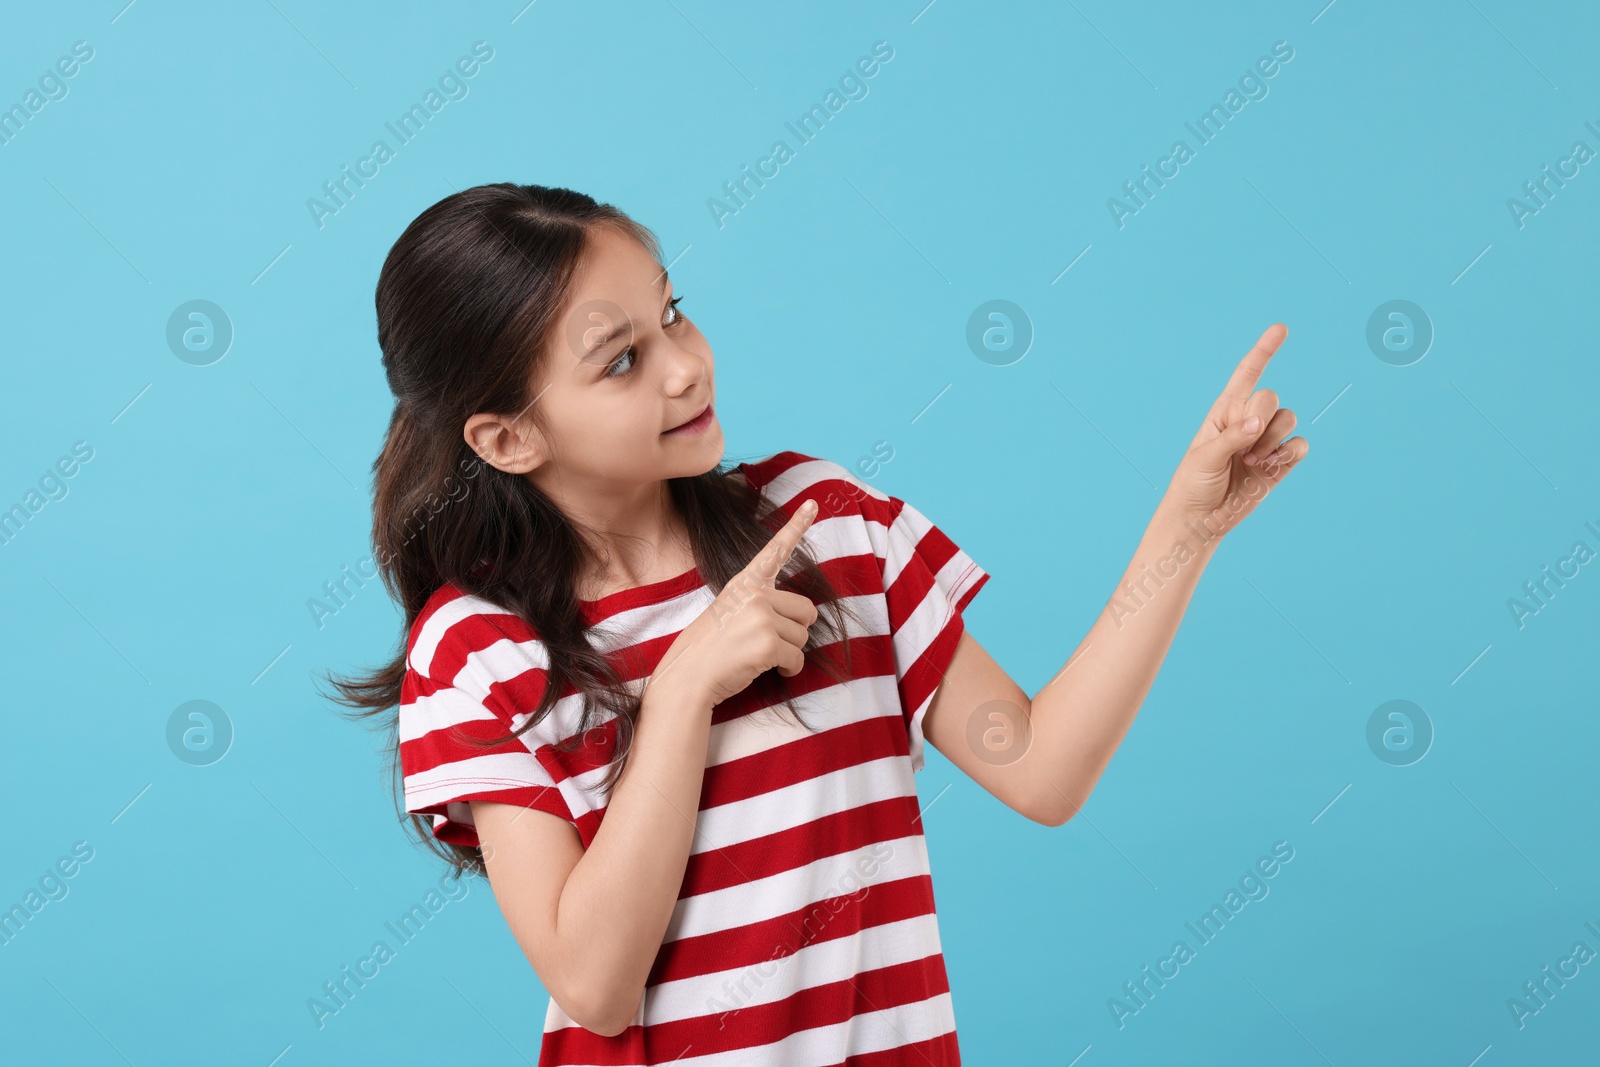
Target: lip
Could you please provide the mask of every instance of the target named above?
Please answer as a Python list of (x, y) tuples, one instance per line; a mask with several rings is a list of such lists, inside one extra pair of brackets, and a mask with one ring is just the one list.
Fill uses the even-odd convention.
[(715, 418), (713, 405), (708, 403), (704, 409), (694, 418), (679, 426), (664, 432), (664, 435), (682, 435), (703, 433), (709, 429)]

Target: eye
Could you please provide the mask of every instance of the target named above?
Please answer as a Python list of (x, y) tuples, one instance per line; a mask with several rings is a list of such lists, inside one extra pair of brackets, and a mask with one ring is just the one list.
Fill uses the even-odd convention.
[[(634, 351), (631, 346), (622, 351), (617, 358), (608, 367), (604, 375), (607, 378), (620, 378), (631, 372), (635, 358)], [(616, 373), (616, 368), (622, 364), (625, 359), (628, 363), (628, 368), (620, 373)]]
[[(631, 372), (636, 364), (637, 358), (633, 347), (629, 346), (622, 351), (608, 367), (603, 377), (610, 378), (622, 378)], [(668, 312), (671, 320), (665, 324), (669, 328), (682, 325), (687, 319), (676, 307), (683, 299), (683, 295), (678, 295), (668, 302)], [(618, 373), (617, 368), (627, 361), (627, 368)]]

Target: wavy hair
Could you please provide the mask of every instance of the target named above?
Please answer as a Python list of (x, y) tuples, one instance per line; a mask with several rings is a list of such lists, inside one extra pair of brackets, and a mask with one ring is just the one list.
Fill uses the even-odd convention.
[[(617, 664), (590, 643), (579, 609), (576, 580), (593, 553), (574, 524), (532, 481), (482, 462), (465, 441), (463, 425), (473, 413), (527, 414), (542, 431), (548, 426), (530, 392), (541, 371), (591, 231), (606, 225), (634, 238), (660, 263), (660, 245), (651, 232), (616, 208), (570, 189), (497, 182), (466, 189), (431, 205), (407, 226), (384, 260), (375, 293), (378, 342), (394, 408), (374, 471), (372, 542), (380, 576), (405, 618), (395, 656), (367, 674), (329, 680), (337, 692), (326, 696), (387, 733), (390, 777), (397, 813), (419, 842), (461, 872), (484, 873), (482, 851), (435, 839), (428, 816), (405, 813), (397, 727), (408, 636), (430, 596), (447, 582), (524, 620), (549, 653), (546, 685), (538, 705), (518, 729), (484, 744), (500, 744), (536, 726), (571, 687), (583, 695), (582, 722), (574, 740), (615, 717), (616, 737), (608, 772), (599, 785), (609, 793), (627, 762), (641, 697), (619, 678)], [(667, 479), (669, 497), (684, 518), (701, 577), (717, 593), (763, 549), (787, 518), (722, 463), (700, 476)], [(847, 676), (829, 658), (842, 645), (846, 673), (851, 658), (845, 618), (852, 613), (801, 543), (776, 581), (784, 588), (810, 597), (820, 610), (804, 650), (808, 660), (837, 682)], [(751, 683), (760, 707), (780, 704), (807, 730), (786, 680), (774, 667)]]

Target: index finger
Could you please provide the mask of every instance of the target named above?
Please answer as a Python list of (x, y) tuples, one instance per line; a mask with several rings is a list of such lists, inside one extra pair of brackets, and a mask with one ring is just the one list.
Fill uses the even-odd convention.
[(775, 584), (776, 576), (788, 561), (805, 532), (811, 525), (818, 512), (818, 503), (813, 499), (809, 499), (800, 506), (789, 520), (757, 555), (744, 570), (768, 584)]
[(1234, 370), (1222, 394), (1222, 399), (1244, 403), (1251, 396), (1268, 362), (1287, 335), (1287, 328), (1281, 322), (1268, 327)]

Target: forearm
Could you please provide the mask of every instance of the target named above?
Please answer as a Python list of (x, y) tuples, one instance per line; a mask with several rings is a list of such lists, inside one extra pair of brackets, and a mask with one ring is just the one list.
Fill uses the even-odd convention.
[(1155, 678), (1202, 573), (1221, 537), (1196, 522), (1185, 521), (1164, 499), (1157, 508), (1113, 594), (1084, 639), (1062, 670), (1031, 699), (1031, 741), (1025, 760), (1033, 789), (1046, 810), (1061, 810), (1063, 822), (1081, 808), (1124, 737)]
[(571, 947), (570, 963), (582, 977), (579, 984), (590, 992), (591, 1002), (603, 1016), (626, 1019), (636, 1007), (676, 905), (693, 842), (707, 751), (711, 714), (710, 703), (686, 677), (657, 679), (646, 688), (627, 765), (612, 791), (601, 826), (563, 889), (556, 922), (564, 944)]

